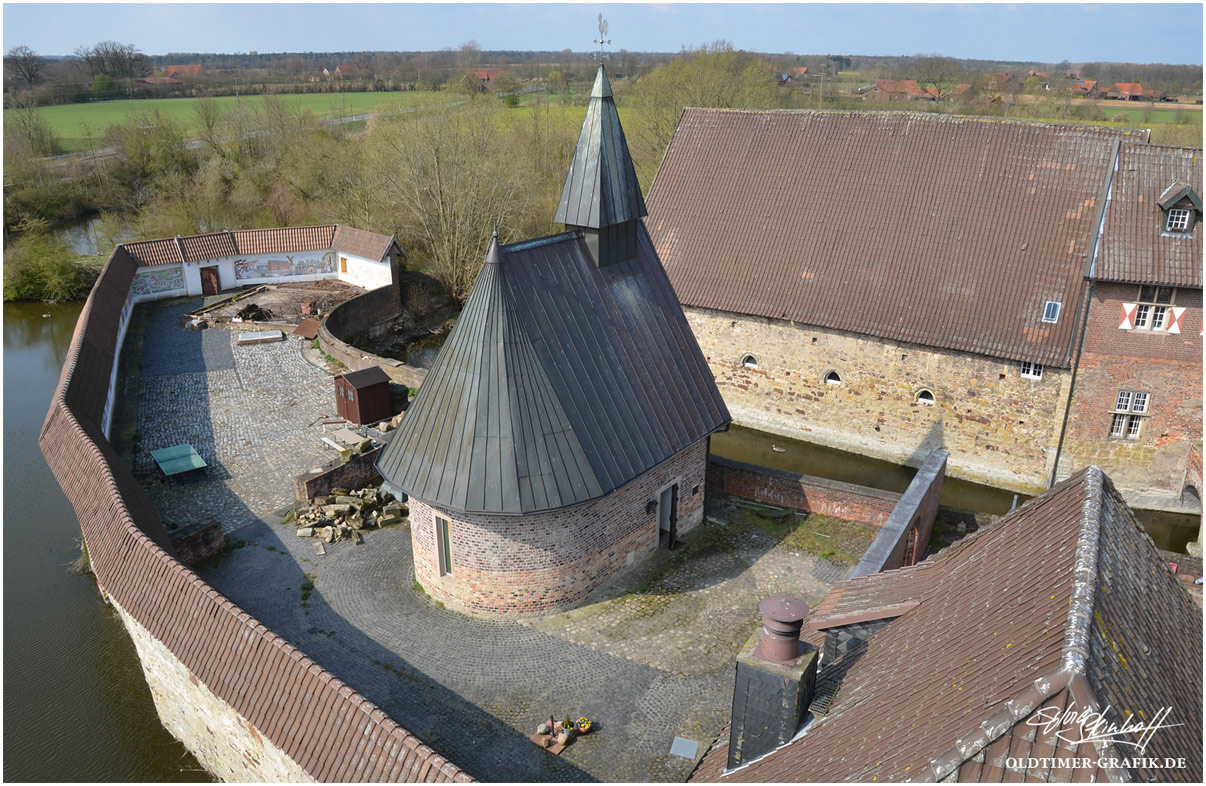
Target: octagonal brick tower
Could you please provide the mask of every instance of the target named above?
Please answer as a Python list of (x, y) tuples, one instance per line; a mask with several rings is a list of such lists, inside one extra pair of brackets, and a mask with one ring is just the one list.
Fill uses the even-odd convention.
[(389, 487), (409, 495), (416, 578), (431, 595), (463, 611), (486, 614), (534, 614), (572, 607), (624, 569), (701, 520), (708, 437), (731, 420), (641, 220), (645, 210), (605, 72), (600, 68), (557, 216), (568, 224), (565, 233), (509, 245), (493, 242), (462, 313), (403, 420), (377, 462)]

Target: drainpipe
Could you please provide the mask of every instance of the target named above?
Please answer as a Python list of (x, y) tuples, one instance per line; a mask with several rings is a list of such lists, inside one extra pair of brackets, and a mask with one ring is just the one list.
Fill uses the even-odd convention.
[(1108, 176), (1103, 199), (1096, 226), (1097, 230), (1092, 237), (1091, 247), (1084, 276), (1087, 284), (1083, 288), (1086, 293), (1081, 308), (1079, 332), (1074, 332), (1069, 348), (1069, 358), (1072, 362), (1072, 369), (1058, 443), (1050, 480), (1049, 487), (1055, 486), (1057, 480), (1058, 468), (1068, 427), (1076, 383), (1092, 300), (1095, 290), (1096, 263), (1104, 230), (1104, 221), (1112, 194), (1113, 182), (1119, 167), (1121, 141), (1117, 140), (1113, 154), (1113, 166)]

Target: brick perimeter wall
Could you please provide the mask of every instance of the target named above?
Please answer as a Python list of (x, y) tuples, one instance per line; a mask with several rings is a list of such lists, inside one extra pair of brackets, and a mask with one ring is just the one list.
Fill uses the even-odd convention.
[(329, 354), (340, 361), (350, 370), (359, 370), (376, 365), (386, 372), (392, 382), (412, 387), (419, 387), (427, 374), (426, 369), (408, 366), (395, 359), (381, 357), (361, 350), (347, 343), (346, 340), (368, 329), (391, 321), (401, 313), (400, 283), (374, 290), (346, 301), (333, 309), (321, 323), (318, 335), (320, 346)]
[[(1201, 490), (1190, 467), (1193, 443), (1202, 437), (1202, 290), (1176, 288), (1173, 305), (1186, 307), (1179, 335), (1158, 331), (1120, 329), (1123, 303), (1136, 303), (1140, 286), (1097, 282), (1094, 290), (1059, 473), (1061, 479), (1092, 463), (1101, 466), (1131, 505), (1178, 507), (1185, 484)], [(1149, 414), (1137, 439), (1110, 438), (1110, 427), (1119, 389), (1149, 392)]]
[[(1020, 363), (707, 309), (685, 308), (687, 318), (735, 422), (779, 434), (916, 467), (934, 448), (949, 451), (948, 473), (971, 481), (1028, 493), (1045, 491), (1054, 464), (1071, 371), (1047, 367), (1040, 381), (1020, 378)], [(931, 391), (937, 400), (931, 406), (914, 400), (922, 387)], [(823, 379), (832, 370), (840, 376), (842, 385), (827, 385)], [(747, 354), (757, 358), (758, 369), (745, 368), (741, 361)]]
[(913, 565), (924, 558), (939, 507), (939, 502), (944, 481), (947, 455), (944, 451), (935, 451), (925, 461), (893, 510), (882, 530), (857, 564), (850, 577), (854, 578)]
[(382, 479), (374, 464), (382, 447), (377, 447), (363, 454), (355, 453), (345, 462), (340, 462), (327, 465), (320, 473), (305, 473), (297, 477), (294, 482), (295, 494), (299, 501), (307, 501), (317, 496), (329, 494), (332, 489), (341, 488), (352, 490), (369, 483)]
[(708, 481), (709, 488), (734, 496), (809, 513), (815, 513), (880, 526), (887, 522), (902, 495), (841, 482), (748, 464), (716, 456), (709, 456)]
[[(299, 771), (314, 780), (359, 781), (469, 781), (473, 779), (389, 718), (385, 713), (212, 588), (179, 561), (153, 503), (106, 440), (101, 425), (117, 352), (122, 311), (137, 265), (120, 247), (111, 256), (83, 308), (39, 441), (44, 457), (76, 512), (99, 586), (128, 620), (149, 683), (162, 694), (164, 685), (171, 682), (181, 698), (191, 695), (189, 685), (203, 688), (221, 702), (173, 708), (184, 714), (218, 713), (223, 723), (260, 737), (297, 767), (284, 775), (292, 780)], [(201, 738), (164, 716), (168, 728), (204, 763), (214, 739)], [(266, 780), (281, 777), (276, 756), (272, 765), (256, 760), (238, 773), (241, 780)], [(215, 736), (232, 751), (241, 748), (240, 740), (224, 738), (220, 728)], [(163, 657), (148, 658), (150, 643)], [(180, 668), (158, 668), (177, 660)]]
[[(682, 535), (702, 521), (707, 440), (702, 440), (603, 499), (552, 512), (523, 516), (507, 516), (445, 513), (411, 497), (410, 516), (416, 578), (432, 596), (468, 613), (523, 615), (557, 611), (572, 607), (625, 569), (646, 557), (658, 544), (657, 512), (646, 513), (646, 506), (667, 484), (679, 483), (677, 532)], [(450, 520), (453, 574), (439, 576), (435, 537), (435, 516)]]

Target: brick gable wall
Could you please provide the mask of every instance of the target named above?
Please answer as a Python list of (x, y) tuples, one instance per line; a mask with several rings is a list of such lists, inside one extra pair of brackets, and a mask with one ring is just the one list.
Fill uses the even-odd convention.
[[(568, 609), (658, 547), (657, 512), (647, 512), (647, 505), (668, 483), (679, 483), (677, 531), (682, 534), (702, 521), (708, 441), (702, 440), (603, 499), (555, 511), (522, 516), (445, 513), (411, 497), (410, 516), (416, 578), (432, 596), (458, 609), (476, 614), (535, 614)], [(435, 516), (450, 520), (452, 575), (440, 576), (436, 547)]]
[[(1122, 304), (1138, 302), (1139, 285), (1098, 282), (1094, 291), (1075, 388), (1064, 451), (1060, 462), (1059, 477), (1065, 477), (1090, 464), (1100, 465), (1131, 503), (1165, 506), (1177, 504), (1185, 484), (1200, 489), (1201, 479), (1190, 471), (1192, 441), (1202, 439), (1202, 290), (1177, 287), (1172, 304), (1186, 308), (1179, 335), (1156, 330), (1121, 330)], [(1120, 389), (1149, 392), (1148, 414), (1137, 439), (1109, 437), (1113, 409)]]

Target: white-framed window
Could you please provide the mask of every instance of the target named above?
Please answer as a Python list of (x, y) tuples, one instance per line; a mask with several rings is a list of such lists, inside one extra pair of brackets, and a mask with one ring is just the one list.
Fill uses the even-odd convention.
[(1135, 314), (1134, 329), (1163, 330), (1167, 328), (1169, 321), (1168, 316), (1173, 299), (1174, 287), (1141, 286)]
[(746, 368), (754, 369), (758, 369), (758, 364), (757, 360), (754, 356), (750, 355), (745, 355), (742, 360), (742, 366)]
[(1046, 301), (1042, 318), (1042, 321), (1048, 323), (1057, 323), (1061, 309), (1062, 303), (1057, 301)]
[(439, 576), (452, 575), (452, 556), (450, 530), (450, 523), (446, 518), (436, 516), (435, 521), (435, 530)]
[(1033, 379), (1037, 380), (1042, 378), (1043, 370), (1043, 365), (1038, 363), (1034, 363), (1027, 361), (1022, 361), (1020, 365), (1020, 376), (1024, 378)]
[(935, 402), (935, 397), (931, 390), (923, 389), (918, 391), (915, 397), (916, 402), (929, 405), (933, 405)]
[(829, 371), (824, 378), (825, 384), (829, 385), (840, 386), (842, 383), (840, 376), (836, 371)]
[(1165, 231), (1172, 232), (1186, 232), (1190, 227), (1191, 210), (1186, 209), (1176, 208), (1168, 209), (1168, 213)]
[(1117, 395), (1116, 404), (1111, 420), (1110, 436), (1114, 438), (1137, 439), (1141, 433), (1142, 423), (1148, 412), (1149, 396), (1147, 392), (1140, 391), (1120, 390)]
[(355, 401), (354, 389), (349, 388), (347, 391), (347, 397), (349, 401)]

